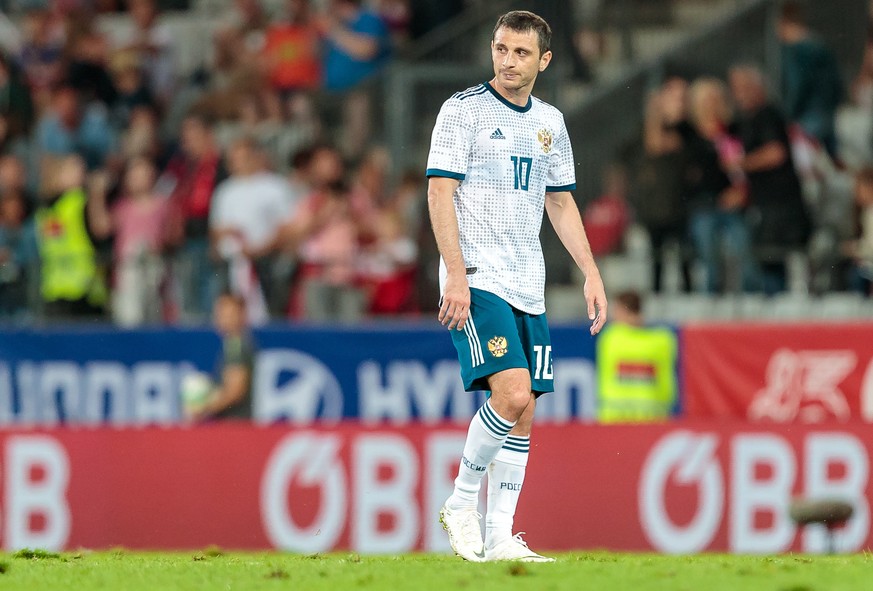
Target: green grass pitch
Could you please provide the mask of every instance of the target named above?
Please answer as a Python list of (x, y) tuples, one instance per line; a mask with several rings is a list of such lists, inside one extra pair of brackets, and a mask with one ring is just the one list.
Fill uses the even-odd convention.
[(226, 553), (215, 547), (198, 552), (146, 553), (127, 551), (52, 553), (24, 551), (0, 556), (0, 588), (19, 591), (41, 590), (182, 591), (328, 590), (333, 591), (430, 589), (445, 591), (460, 589), (473, 591), (527, 589), (546, 590), (651, 591), (658, 590), (681, 591), (868, 591), (873, 589), (873, 554), (830, 556), (791, 555), (768, 557), (714, 555), (672, 556), (594, 552), (558, 554), (555, 564), (488, 563), (475, 565), (446, 555), (412, 554), (397, 556), (362, 556), (346, 553), (306, 556), (281, 553)]

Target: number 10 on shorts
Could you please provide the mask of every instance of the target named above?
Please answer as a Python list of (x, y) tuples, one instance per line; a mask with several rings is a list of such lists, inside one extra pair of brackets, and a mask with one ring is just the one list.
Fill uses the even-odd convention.
[(535, 345), (534, 349), (536, 357), (536, 365), (533, 380), (543, 379), (553, 379), (552, 361), (551, 354), (552, 347), (549, 345)]

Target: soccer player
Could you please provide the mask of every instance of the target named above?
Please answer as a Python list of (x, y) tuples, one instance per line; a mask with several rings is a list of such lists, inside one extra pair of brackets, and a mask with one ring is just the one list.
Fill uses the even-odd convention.
[[(453, 550), (464, 559), (476, 562), (490, 560), (553, 561), (530, 550), (519, 535), (512, 536), (513, 521), (527, 463), (536, 397), (553, 390), (551, 346), (544, 305), (545, 269), (539, 235), (544, 207), (561, 241), (585, 276), (584, 295), (593, 336), (606, 320), (607, 304), (601, 277), (593, 259), (580, 216), (570, 191), (575, 188), (574, 159), (561, 112), (530, 95), (536, 78), (550, 63), (550, 27), (542, 18), (528, 11), (512, 11), (498, 18), (492, 37), (491, 50), (495, 76), (492, 80), (453, 95), (443, 104), (434, 128), (427, 168), (429, 213), (440, 253), (441, 302), (438, 320), (449, 329), (460, 360), (463, 383), (468, 391), (490, 390), (491, 395), (471, 421), (453, 492), (439, 513)], [(481, 479), (487, 470), (489, 477), (485, 538), (483, 542), (477, 508)]]

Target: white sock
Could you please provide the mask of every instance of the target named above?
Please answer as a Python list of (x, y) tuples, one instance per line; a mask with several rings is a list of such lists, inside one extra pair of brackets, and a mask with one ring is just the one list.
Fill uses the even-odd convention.
[(452, 509), (469, 508), (476, 508), (482, 479), (488, 467), (501, 449), (509, 432), (515, 424), (499, 416), (494, 410), (488, 399), (471, 420), (453, 493), (447, 502), (447, 506)]
[(488, 469), (488, 483), (485, 545), (491, 548), (501, 541), (512, 536), (513, 522), (525, 474), (529, 453), (530, 437), (522, 437), (509, 435)]

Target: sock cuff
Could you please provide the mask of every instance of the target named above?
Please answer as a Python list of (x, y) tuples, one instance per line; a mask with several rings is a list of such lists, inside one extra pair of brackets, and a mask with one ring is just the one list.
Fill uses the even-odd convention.
[(525, 452), (516, 451), (508, 448), (504, 445), (497, 453), (494, 459), (495, 462), (499, 462), (524, 468), (528, 464), (529, 453), (525, 451)]
[(508, 435), (503, 445), (504, 448), (509, 450), (527, 454), (530, 448), (530, 437), (528, 436), (523, 437), (512, 435)]
[(515, 423), (507, 421), (498, 415), (491, 406), (490, 401), (486, 401), (479, 410), (476, 415), (482, 425), (489, 434), (496, 439), (504, 439), (508, 435)]

